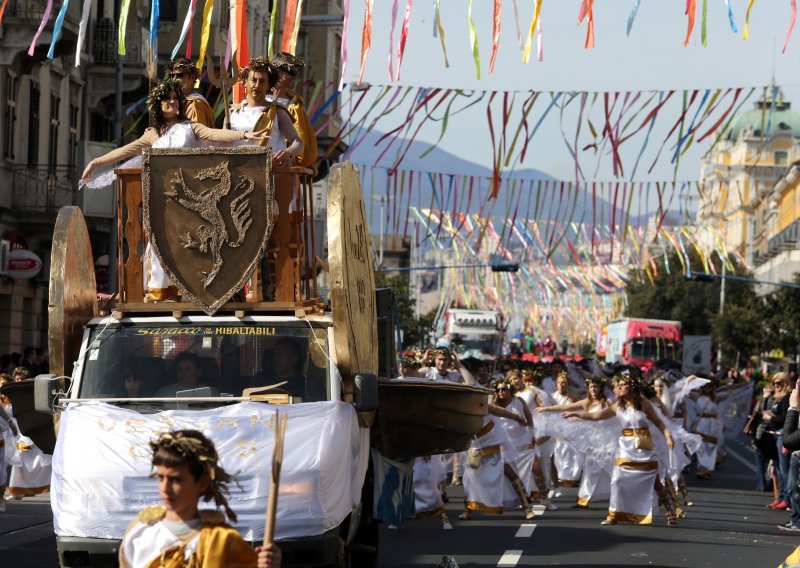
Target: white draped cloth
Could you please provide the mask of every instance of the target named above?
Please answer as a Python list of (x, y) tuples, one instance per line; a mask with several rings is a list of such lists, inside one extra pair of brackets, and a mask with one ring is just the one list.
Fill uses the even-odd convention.
[(651, 438), (650, 424), (644, 412), (629, 406), (617, 410), (618, 427), (622, 428), (618, 442), (618, 450), (611, 481), (611, 493), (609, 507), (609, 517), (614, 520), (642, 524), (651, 524), (655, 479), (658, 472), (658, 457), (655, 449), (636, 448), (636, 440)]
[[(610, 482), (611, 462), (607, 458), (607, 453), (592, 451), (590, 447), (585, 449), (588, 451), (583, 452), (584, 457), (583, 464), (583, 471), (577, 497), (577, 506), (582, 507), (587, 507), (590, 501), (605, 500), (610, 497)], [(606, 407), (607, 403), (599, 401), (593, 401), (589, 408), (589, 413), (598, 413)], [(604, 421), (592, 423), (592, 429), (597, 429), (596, 424), (603, 424)], [(604, 441), (601, 445), (608, 445)], [(610, 432), (612, 437), (615, 434)]]
[[(533, 477), (533, 464), (536, 454), (533, 443), (534, 433), (533, 427), (524, 425), (510, 418), (502, 417), (495, 417), (495, 422), (506, 432), (506, 439), (502, 449), (504, 461), (511, 464), (524, 484), (528, 495), (532, 494), (538, 489)], [(519, 505), (519, 499), (510, 482), (507, 478), (504, 484), (504, 505), (508, 507)], [(504, 409), (515, 413), (524, 418), (525, 414), (523, 407), (524, 402), (518, 397), (514, 397)]]
[[(560, 480), (566, 484), (571, 485), (577, 485), (581, 476), (582, 466), (582, 457), (580, 453), (576, 451), (570, 442), (561, 436), (557, 435), (554, 452), (555, 464)], [(560, 405), (571, 404), (573, 401), (568, 397), (557, 392), (550, 394), (556, 405)]]
[(481, 450), (482, 455), (479, 466), (475, 468), (467, 464), (464, 470), (463, 480), (465, 505), (468, 510), (477, 510), (490, 513), (498, 514), (503, 512), (504, 470), (504, 461), (501, 449), (505, 431), (496, 422), (496, 418), (488, 413), (484, 420), (480, 435), (473, 439), (470, 451)]
[(718, 409), (716, 403), (706, 396), (702, 395), (695, 401), (696, 419), (692, 428), (693, 432), (700, 435), (703, 441), (697, 452), (698, 473), (710, 473), (714, 471), (716, 464), (719, 442), (722, 435), (722, 424), (717, 417)]
[(440, 515), (444, 512), (444, 505), (441, 494), (440, 485), (446, 478), (444, 468), (438, 455), (415, 458), (413, 469), (413, 481), (415, 501), (416, 518), (425, 518)]

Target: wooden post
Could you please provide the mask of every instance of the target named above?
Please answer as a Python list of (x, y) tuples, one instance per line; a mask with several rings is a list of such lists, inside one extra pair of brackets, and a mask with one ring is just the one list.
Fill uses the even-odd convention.
[(288, 419), (287, 415), (282, 415), (276, 409), (275, 437), (272, 464), (272, 474), (270, 482), (270, 487), (266, 513), (264, 533), (263, 546), (267, 546), (274, 541), (275, 523), (277, 508), (277, 502), (283, 454), (284, 437)]

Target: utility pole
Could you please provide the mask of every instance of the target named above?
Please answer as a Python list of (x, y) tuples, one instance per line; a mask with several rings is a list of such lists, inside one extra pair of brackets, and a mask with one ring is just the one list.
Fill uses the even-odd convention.
[[(123, 130), (122, 127), (123, 113), (122, 109), (123, 93), (123, 56), (118, 53), (120, 47), (117, 45), (116, 54), (114, 125), (113, 136), (119, 146), (123, 146), (122, 134)], [(109, 276), (108, 289), (112, 295), (117, 288), (117, 250), (118, 244), (117, 223), (112, 220), (110, 225), (109, 240), (109, 265), (108, 270)], [(115, 0), (115, 9), (116, 21), (119, 22), (122, 8), (122, 0)], [(119, 31), (117, 30), (117, 40), (115, 44), (118, 44)]]
[[(722, 266), (722, 275), (720, 293), (720, 298), (719, 313), (721, 317), (724, 313), (725, 294), (726, 278), (726, 262), (723, 261)], [(721, 367), (722, 353), (721, 345), (718, 345), (717, 356), (717, 368), (720, 369)]]

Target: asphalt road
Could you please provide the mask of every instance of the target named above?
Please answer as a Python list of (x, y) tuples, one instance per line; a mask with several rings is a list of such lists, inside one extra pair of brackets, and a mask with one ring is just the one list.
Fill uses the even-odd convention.
[[(470, 522), (456, 520), (463, 503), (461, 488), (450, 488), (448, 510), (455, 530), (444, 532), (438, 519), (410, 522), (397, 530), (381, 529), (381, 567), (435, 567), (444, 554), (454, 556), (461, 567), (540, 566), (554, 565), (584, 567), (632, 566), (713, 568), (766, 567), (777, 566), (800, 542), (800, 534), (783, 534), (776, 527), (788, 519), (788, 513), (772, 511), (764, 507), (772, 495), (753, 491), (752, 451), (744, 438), (729, 442), (729, 457), (708, 482), (689, 477), (690, 496), (694, 503), (676, 528), (669, 528), (660, 512), (651, 526), (603, 526), (599, 524), (606, 514), (605, 503), (592, 504), (588, 510), (571, 508), (576, 489), (567, 489), (562, 497), (555, 499), (560, 508), (556, 511), (544, 511), (532, 521), (526, 521), (520, 511), (509, 511), (499, 516), (475, 514)], [(48, 497), (41, 497), (8, 502), (6, 513), (0, 513), (0, 565), (4, 568), (44, 568), (58, 566)]]

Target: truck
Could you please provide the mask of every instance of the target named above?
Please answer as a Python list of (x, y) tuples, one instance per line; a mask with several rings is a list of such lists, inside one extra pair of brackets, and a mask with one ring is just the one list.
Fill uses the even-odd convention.
[[(632, 364), (640, 366), (651, 366), (657, 362), (671, 361), (679, 367), (682, 361), (682, 346), (681, 321), (634, 318), (623, 318), (607, 323), (605, 342), (605, 359), (607, 363), (617, 363)], [(599, 345), (604, 344), (601, 338)]]
[[(229, 500), (239, 519), (235, 525), (245, 539), (257, 544), (262, 539), (277, 411), (288, 417), (275, 533), (286, 566), (377, 566), (379, 506), (388, 461), (466, 449), (488, 410), (486, 389), (377, 378), (380, 349), (376, 325), (376, 306), (371, 245), (357, 173), (350, 163), (332, 167), (328, 185), (328, 266), (331, 288), (329, 303), (318, 296), (310, 171), (300, 168), (272, 169), (269, 149), (233, 149), (153, 149), (145, 152), (142, 169), (117, 169), (119, 245), (117, 294), (100, 305), (96, 293), (89, 236), (80, 208), (63, 207), (56, 222), (50, 273), (49, 340), (52, 373), (3, 391), (11, 397), (21, 426), (46, 453), (53, 453), (52, 505), (60, 566), (116, 566), (119, 543), (130, 520), (145, 506), (161, 502), (150, 476), (148, 442), (162, 432), (185, 427), (201, 430), (215, 441), (224, 466), (237, 482)], [(180, 295), (170, 301), (146, 302), (141, 262), (149, 243)], [(195, 214), (178, 199), (190, 195), (201, 198), (217, 190), (215, 208), (239, 220), (214, 228), (212, 215)], [(229, 169), (227, 189), (208, 183), (208, 168)], [(128, 377), (137, 377), (141, 390), (131, 392)], [(237, 231), (241, 247), (218, 246), (233, 241)]]
[(445, 311), (443, 323), (443, 338), (449, 343), (450, 347), (458, 353), (461, 358), (474, 358), (484, 360), (494, 360), (501, 352), (505, 335), (505, 327), (502, 314), (496, 310), (480, 310), (451, 308)]

